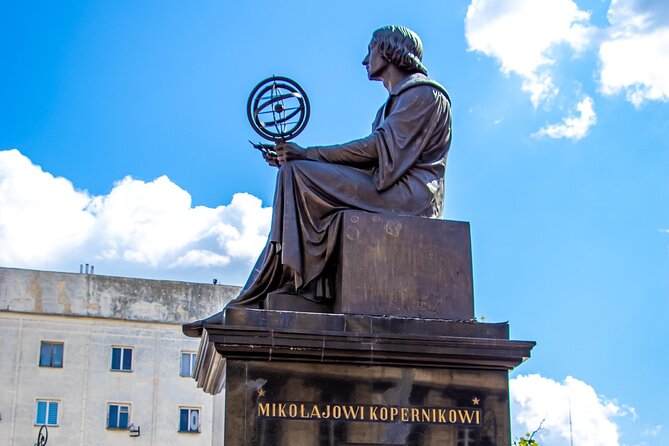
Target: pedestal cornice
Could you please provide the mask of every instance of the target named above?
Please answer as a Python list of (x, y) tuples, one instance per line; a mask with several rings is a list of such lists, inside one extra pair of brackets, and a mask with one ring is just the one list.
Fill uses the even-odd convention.
[(473, 321), (462, 321), (334, 314), (304, 313), (236, 308), (227, 308), (220, 323), (207, 323), (201, 343), (196, 375), (199, 387), (212, 394), (219, 393), (225, 379), (223, 375), (225, 359), (238, 359), (268, 361), (310, 362), (407, 367), (430, 367), (509, 371), (528, 358), (536, 342), (508, 340), (508, 323), (481, 323)]

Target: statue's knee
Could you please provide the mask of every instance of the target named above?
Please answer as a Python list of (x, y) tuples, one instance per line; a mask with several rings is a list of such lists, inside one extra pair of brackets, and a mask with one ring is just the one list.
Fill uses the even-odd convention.
[(304, 167), (312, 164), (312, 161), (306, 160), (294, 160), (288, 163), (288, 165), (290, 165), (292, 169), (295, 169), (302, 170)]
[(279, 177), (293, 176), (292, 175), (293, 173), (293, 169), (292, 162), (289, 162), (284, 164), (279, 167)]
[(312, 162), (305, 160), (294, 160), (286, 163), (280, 166), (279, 173), (281, 175), (288, 175), (292, 176), (296, 172), (302, 172), (305, 166), (307, 166)]

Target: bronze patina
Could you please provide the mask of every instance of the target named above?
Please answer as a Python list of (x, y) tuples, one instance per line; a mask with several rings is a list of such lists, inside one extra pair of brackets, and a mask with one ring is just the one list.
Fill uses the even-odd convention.
[[(446, 160), (451, 141), (451, 108), (448, 93), (439, 83), (427, 77), (427, 71), (422, 62), (422, 42), (415, 32), (401, 26), (385, 26), (374, 32), (363, 62), (369, 79), (382, 82), (390, 95), (373, 120), (371, 133), (366, 137), (338, 145), (303, 148), (296, 144), (279, 139), (274, 147), (275, 155), (264, 150), (263, 155), (268, 164), (278, 168), (277, 186), (274, 199), (272, 223), (268, 240), (241, 293), (230, 305), (261, 305), (269, 293), (293, 294), (297, 300), (303, 298), (325, 303), (331, 302), (333, 296), (330, 281), (336, 256), (343, 211), (353, 210), (402, 216), (442, 217), (442, 209)], [(184, 332), (199, 337), (204, 320), (184, 325)]]
[(264, 138), (274, 142), (284, 142), (294, 138), (302, 132), (308, 123), (310, 115), (310, 104), (306, 93), (300, 85), (290, 78), (279, 76), (274, 76), (260, 82), (252, 91), (247, 102), (247, 116), (254, 131)]

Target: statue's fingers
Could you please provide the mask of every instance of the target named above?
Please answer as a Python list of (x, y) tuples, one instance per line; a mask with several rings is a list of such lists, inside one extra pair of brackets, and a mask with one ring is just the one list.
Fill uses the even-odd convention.
[(286, 157), (291, 160), (297, 160), (302, 159), (304, 158), (303, 151), (303, 150), (298, 147), (291, 147), (291, 150), (286, 151)]

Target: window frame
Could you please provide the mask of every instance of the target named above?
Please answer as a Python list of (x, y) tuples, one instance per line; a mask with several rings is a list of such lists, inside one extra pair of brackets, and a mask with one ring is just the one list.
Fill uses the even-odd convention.
[(457, 430), (455, 435), (456, 441), (456, 446), (465, 446), (471, 443), (476, 443), (476, 437), (471, 436), (474, 432), (472, 428), (468, 427), (464, 427), (460, 426)]
[[(115, 402), (107, 402), (106, 409), (106, 429), (111, 430), (129, 430), (129, 428), (132, 423), (131, 419), (132, 409), (132, 404), (127, 402)], [(122, 408), (127, 408), (127, 413), (126, 426), (124, 427), (119, 426), (120, 424), (120, 419), (122, 411)], [(116, 407), (116, 426), (110, 426), (111, 414), (111, 409), (112, 405)]]
[[(61, 401), (56, 399), (42, 398), (37, 398), (35, 401), (35, 409), (34, 426), (40, 426), (45, 425), (49, 427), (56, 427), (60, 426)], [(55, 423), (49, 423), (51, 403), (56, 405), (56, 418)], [(40, 423), (38, 419), (39, 415), (39, 403), (45, 403), (44, 423)]]
[[(193, 377), (195, 372), (195, 367), (197, 360), (197, 352), (188, 350), (181, 350), (180, 355), (179, 366), (180, 364), (179, 371), (179, 376), (189, 378)], [(189, 368), (191, 373), (188, 375), (183, 374), (183, 369), (184, 355), (189, 355), (190, 366)]]
[[(134, 347), (130, 346), (116, 345), (112, 345), (110, 353), (110, 361), (109, 370), (113, 372), (122, 372), (129, 373), (133, 372), (134, 354)], [(119, 368), (114, 368), (114, 350), (118, 348), (121, 352), (119, 358)], [(124, 369), (124, 360), (126, 355), (125, 351), (130, 351), (130, 369)]]
[[(180, 433), (193, 434), (202, 432), (202, 407), (198, 406), (178, 406), (178, 414), (179, 424), (177, 432)], [(192, 411), (198, 411), (198, 424), (196, 430), (190, 430), (190, 419)], [(188, 415), (187, 419), (188, 421), (188, 425), (186, 430), (181, 430), (182, 414), (183, 411), (188, 411)]]
[[(40, 348), (38, 362), (38, 367), (51, 368), (64, 368), (64, 341), (54, 341), (40, 340)], [(50, 346), (51, 350), (49, 357), (49, 364), (42, 364), (42, 355), (43, 349), (46, 345)], [(53, 365), (54, 361), (54, 350), (53, 346), (57, 345), (61, 345), (60, 354), (60, 365)]]

